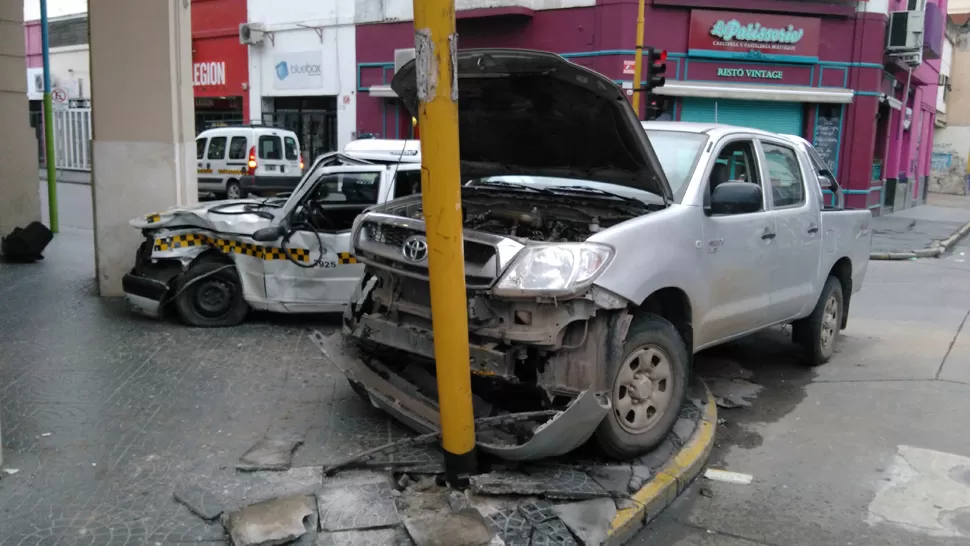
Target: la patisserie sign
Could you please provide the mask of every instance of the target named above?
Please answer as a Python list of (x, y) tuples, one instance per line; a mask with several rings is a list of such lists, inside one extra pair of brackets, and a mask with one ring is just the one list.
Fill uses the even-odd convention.
[(691, 15), (689, 50), (697, 52), (708, 51), (731, 52), (746, 54), (755, 58), (760, 55), (786, 55), (810, 57), (818, 57), (821, 20), (814, 18), (768, 14), (697, 10), (692, 10)]

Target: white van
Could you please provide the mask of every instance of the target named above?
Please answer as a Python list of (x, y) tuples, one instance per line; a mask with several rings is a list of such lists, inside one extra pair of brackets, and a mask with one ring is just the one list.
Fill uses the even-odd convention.
[(212, 128), (202, 132), (196, 137), (198, 169), (198, 186), (200, 193), (212, 192), (221, 198), (238, 199), (249, 193), (257, 194), (261, 191), (292, 191), (302, 179), (303, 163), (298, 138), (294, 132), (268, 126), (254, 125)]

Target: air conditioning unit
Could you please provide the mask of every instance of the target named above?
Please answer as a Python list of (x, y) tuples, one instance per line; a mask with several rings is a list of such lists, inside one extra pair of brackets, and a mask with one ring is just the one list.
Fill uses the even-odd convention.
[(259, 45), (263, 44), (265, 37), (264, 27), (262, 23), (242, 23), (239, 28), (239, 39), (241, 44), (246, 45)]
[(27, 68), (27, 90), (28, 100), (42, 100), (44, 92), (44, 85), (43, 68)]
[(396, 49), (394, 52), (394, 72), (395, 74), (408, 62), (414, 59), (416, 55), (415, 52), (415, 48), (408, 48), (404, 49)]
[(906, 11), (894, 12), (890, 14), (887, 36), (887, 51), (891, 54), (898, 52), (903, 52), (919, 50), (923, 48), (925, 19), (925, 5), (923, 0), (909, 0)]

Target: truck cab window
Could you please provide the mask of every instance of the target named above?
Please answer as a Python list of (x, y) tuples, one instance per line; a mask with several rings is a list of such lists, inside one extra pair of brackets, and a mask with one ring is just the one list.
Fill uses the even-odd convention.
[(404, 171), (398, 172), (395, 179), (394, 192), (393, 198), (398, 198), (422, 192), (421, 191), (421, 170), (414, 170), (412, 171)]
[(718, 184), (729, 181), (740, 181), (756, 183), (760, 185), (760, 179), (753, 142), (748, 140), (729, 142), (722, 148), (718, 155), (709, 177), (708, 197)]
[(779, 208), (796, 206), (806, 203), (806, 192), (799, 162), (794, 149), (770, 143), (764, 142), (763, 148), (771, 182), (771, 189), (774, 207)]

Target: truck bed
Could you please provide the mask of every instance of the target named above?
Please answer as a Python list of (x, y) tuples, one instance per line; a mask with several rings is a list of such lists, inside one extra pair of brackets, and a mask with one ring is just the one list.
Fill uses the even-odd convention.
[(846, 256), (852, 261), (853, 293), (861, 288), (868, 266), (872, 235), (871, 224), (872, 216), (870, 210), (822, 210), (821, 215), (821, 225), (823, 236), (823, 254), (820, 261), (820, 267), (823, 272), (830, 270), (837, 260)]

